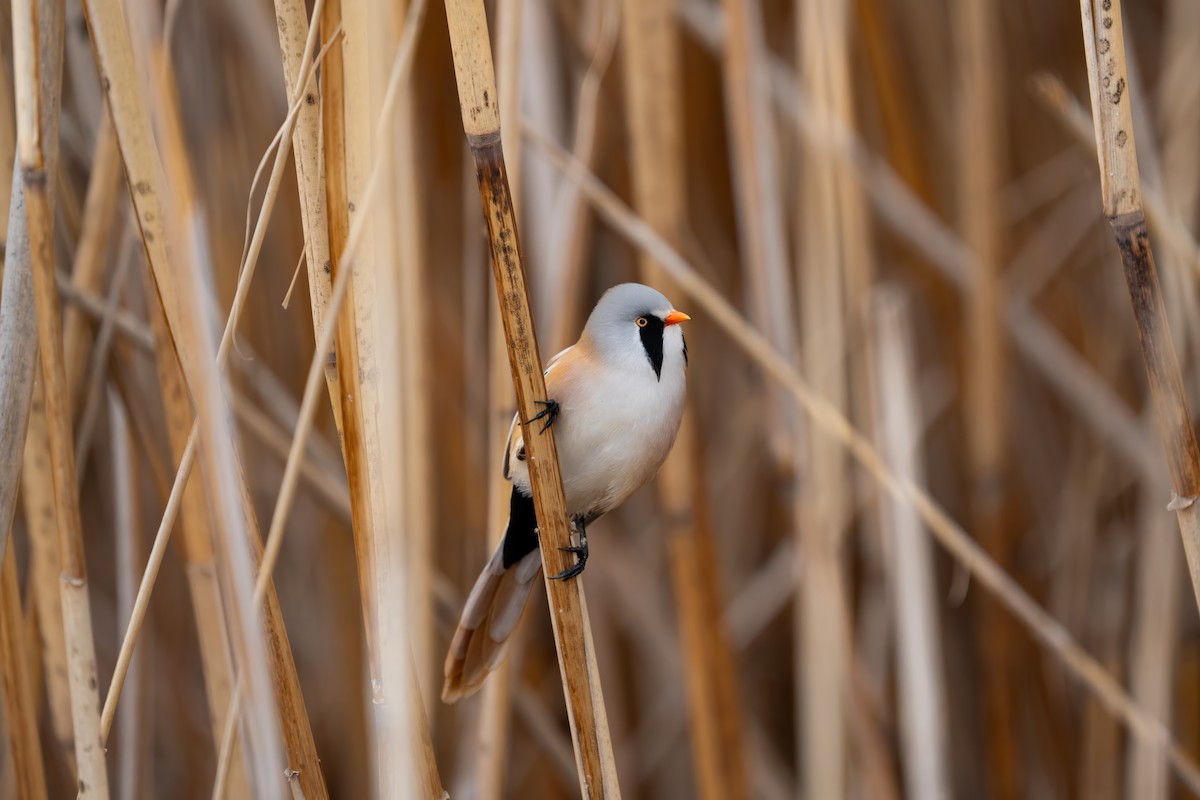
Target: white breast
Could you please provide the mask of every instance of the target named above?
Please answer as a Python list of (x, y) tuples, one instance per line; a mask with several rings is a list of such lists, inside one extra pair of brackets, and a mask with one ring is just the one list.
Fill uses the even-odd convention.
[[(587, 369), (551, 370), (547, 377), (548, 394), (562, 407), (554, 429), (569, 514), (573, 516), (598, 516), (620, 504), (654, 475), (667, 456), (674, 441), (682, 415), (686, 387), (682, 350), (668, 349), (659, 380), (647, 362), (644, 370), (621, 369), (590, 363)], [(515, 484), (525, 492), (530, 492), (527, 464), (510, 458), (511, 475)], [(514, 451), (521, 445), (515, 441)]]

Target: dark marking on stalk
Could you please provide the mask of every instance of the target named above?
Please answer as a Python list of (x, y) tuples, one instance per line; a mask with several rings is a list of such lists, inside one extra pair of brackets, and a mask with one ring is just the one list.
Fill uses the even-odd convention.
[(310, 92), (306, 94), (305, 102), (311, 106), (316, 105), (317, 100), (314, 94)]
[(1110, 17), (1105, 17), (1102, 22), (1104, 29), (1111, 29), (1114, 20)]
[(1177, 356), (1173, 345), (1143, 211), (1109, 217), (1121, 257), (1147, 373), (1176, 494), (1187, 497), (1200, 495), (1200, 451), (1190, 417)]
[(1098, 49), (1101, 54), (1107, 54), (1111, 48), (1111, 44), (1108, 38), (1101, 38), (1098, 45)]
[(1122, 98), (1126, 85), (1124, 78), (1119, 78), (1117, 82), (1116, 89), (1111, 98), (1111, 102), (1115, 105), (1119, 104)]
[(1115, 140), (1118, 147), (1124, 147), (1128, 140), (1128, 136), (1126, 130), (1119, 130), (1116, 135)]

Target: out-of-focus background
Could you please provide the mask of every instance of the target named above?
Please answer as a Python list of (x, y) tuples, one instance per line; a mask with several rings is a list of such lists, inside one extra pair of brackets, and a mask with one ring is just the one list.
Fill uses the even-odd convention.
[[(1102, 212), (1078, 5), (1037, 0), (497, 0), (487, 3), (506, 147), (540, 348), (546, 357), (573, 342), (600, 293), (623, 280), (652, 283), (688, 314), (690, 412), (660, 479), (590, 528), (591, 558), (583, 578), (624, 798), (946, 797), (1140, 799), (1190, 796), (1173, 769), (1200, 755), (1200, 631), (1118, 252)], [(296, 676), (323, 784), (331, 797), (367, 798), (377, 791), (373, 650), (412, 655), (439, 777), (452, 798), (568, 798), (580, 793), (543, 589), (537, 587), (505, 666), (482, 694), (449, 707), (440, 701), (441, 663), (464, 599), (505, 521), (499, 455), (513, 405), (475, 173), (463, 131), (444, 7), (438, 0), (327, 0), (314, 50), (331, 42), (298, 108), (290, 160), (255, 171), (284, 122), (312, 2), (125, 0), (135, 71), (107, 73), (146, 104), (112, 129), (96, 65), (116, 38), (94, 48), (80, 0), (67, 0), (54, 240), (64, 299), (65, 344), (100, 702), (104, 699), (192, 419), (185, 385), (232, 418), (232, 435), (197, 459), (209, 490), (188, 492), (150, 602), (108, 744), (108, 781), (115, 797), (210, 797), (233, 683), (244, 670), (250, 706), (280, 715), (270, 683)], [(1152, 240), (1187, 391), (1200, 398), (1196, 228), (1200, 183), (1200, 4), (1190, 0), (1126, 3), (1127, 81)], [(38, 379), (6, 572), (9, 679), (21, 658), (26, 688), (5, 689), (0, 798), (22, 796), (18, 765), (36, 743), (50, 798), (72, 795), (76, 767), (64, 645), (44, 403)], [(249, 618), (244, 540), (270, 530), (315, 343), (313, 304), (322, 310), (371, 173), (374, 120), (407, 20), (418, 25), (384, 138), (381, 189), (369, 198), (375, 224), (347, 301), (355, 310), (327, 365), (274, 577), (293, 662), (237, 641)], [(887, 472), (926, 491), (1046, 613), (1034, 631), (929, 535), (926, 522), (848, 452), (837, 414), (812, 417), (763, 360), (764, 341), (880, 453)], [(141, 235), (122, 163), (163, 157), (176, 236), (170, 256), (192, 271), (164, 325), (147, 262), (166, 257)], [(406, 596), (405, 641), (367, 642), (373, 580), (360, 580), (352, 520), (363, 542), (392, 542), (406, 566), (387, 597)], [(249, 251), (258, 258), (222, 386), (186, 362), (178, 320), (190, 316), (216, 347)], [(15, 162), (13, 23), (6, 3), (0, 50), (0, 172)], [(226, 796), (258, 796), (271, 760), (237, 743)], [(1064, 633), (1095, 660), (1088, 685), (1064, 658)], [(742, 315), (731, 322), (693, 290), (699, 278)], [(24, 690), (38, 740), (23, 739), (11, 708)], [(245, 487), (258, 526), (219, 507)], [(367, 430), (345, 451), (354, 467), (348, 480), (337, 423)], [(1135, 734), (1130, 718), (1160, 720), (1171, 738)], [(132, 118), (152, 121), (158, 145), (132, 140)], [(1117, 686), (1145, 715), (1112, 713)], [(250, 236), (272, 179), (263, 240)], [(117, 1), (89, 5), (110, 30)], [(579, 187), (589, 171), (612, 196)]]

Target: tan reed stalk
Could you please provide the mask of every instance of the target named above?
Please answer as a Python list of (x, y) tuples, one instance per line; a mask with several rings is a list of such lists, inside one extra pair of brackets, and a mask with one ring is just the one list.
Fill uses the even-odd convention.
[[(361, 205), (361, 182), (351, 191), (351, 182), (366, 180), (356, 165), (370, 153), (369, 113), (365, 95), (368, 88), (365, 63), (359, 63), (363, 45), (350, 47), (344, 44), (330, 52), (321, 75), (321, 100), (331, 271), (336, 278), (339, 267), (337, 256), (347, 248), (350, 228), (350, 207)], [(353, 301), (338, 318), (339, 332), (336, 341), (336, 363), (340, 393), (334, 404), (340, 432), (350, 491), (353, 534), (369, 667), (373, 682), (379, 675), (375, 592), (373, 547), (374, 513), (366, 459), (367, 438), (362, 428), (362, 413), (356, 399), (362, 396), (357, 390), (360, 374), (357, 352), (357, 305)], [(325, 34), (344, 23), (348, 5), (342, 0), (329, 0), (320, 19)], [(356, 296), (351, 276), (351, 297)]]
[[(1001, 112), (1003, 55), (997, 50), (995, 33), (999, 22), (997, 6), (984, 0), (970, 0), (959, 5), (956, 17), (959, 63), (958, 194), (965, 242), (978, 259), (967, 291), (964, 401), (972, 525), (982, 547), (1005, 569), (1011, 568), (1011, 535), (1005, 524), (1005, 468), (1008, 419), (1005, 384), (1006, 358), (1002, 316), (1003, 305), (1001, 237), (998, 203), (1001, 175), (1001, 148), (1006, 140)], [(1012, 621), (990, 597), (979, 597), (979, 625), (976, 630), (984, 688), (983, 706), (988, 762), (987, 779), (996, 800), (1014, 800), (1023, 793), (1021, 773), (1016, 769), (1014, 660), (1020, 657)]]
[[(680, 621), (690, 719), (689, 729), (698, 794), (706, 800), (746, 798), (749, 792), (743, 748), (741, 710), (734, 661), (721, 613), (723, 602), (699, 444), (700, 431), (690, 402), (671, 454), (659, 472), (658, 491), (671, 562), (673, 584)], [(630, 163), (636, 209), (668, 241), (678, 244), (686, 219), (687, 190), (684, 157), (681, 39), (674, 6), (664, 0), (625, 0), (622, 4), (624, 79), (630, 140)], [(642, 252), (640, 259), (642, 279), (670, 297), (678, 296), (677, 288), (653, 257)]]
[(48, 188), (53, 176), (46, 170), (56, 162), (46, 156), (57, 148), (57, 125), (51, 122), (59, 113), (64, 15), (60, 4), (18, 3), (13, 10), (14, 58), (18, 115), (18, 161), (24, 183), (42, 378), (44, 384), (59, 547), (60, 589), (67, 650), (79, 797), (108, 797), (108, 778), (99, 728), (96, 657), (86, 573), (69, 404), (62, 347), (61, 314), (54, 275), (53, 207)]
[(1195, 502), (1200, 493), (1200, 451), (1189, 413), (1182, 378), (1171, 337), (1145, 221), (1138, 172), (1125, 57), (1120, 0), (1080, 0), (1104, 212), (1111, 225), (1122, 260), (1160, 432), (1166, 449), (1175, 498), (1170, 506), (1177, 514), (1195, 598), (1200, 605), (1200, 507)]
[[(488, 410), (486, 421), (488, 484), (485, 552), (493, 552), (505, 535), (511, 486), (497, 466), (502, 463), (509, 429), (515, 409), (515, 399), (508, 368), (508, 356), (501, 315), (496, 307), (489, 303), (487, 352)], [(510, 172), (510, 188), (514, 212), (518, 220), (525, 219), (522, 188), (520, 110), (521, 29), (524, 0), (508, 0), (498, 6), (497, 84), (502, 145)], [(503, 800), (509, 755), (513, 695), (512, 658), (511, 653), (484, 685), (476, 743), (475, 784), (481, 800)], [(467, 220), (474, 220), (471, 197), (466, 197)], [(472, 275), (480, 261), (467, 261), (467, 275)]]
[(40, 380), (35, 383), (23, 453), (23, 461), (20, 481), (24, 514), (30, 547), (29, 584), (39, 635), (39, 652), (48, 710), (48, 723), (52, 738), (72, 780), (75, 775), (72, 710), (68, 677), (69, 672), (63, 621), (53, 484), (44, 394)]
[[(325, 309), (327, 324), (319, 333), (298, 416), (296, 434), (292, 441), (255, 588), (254, 605), (261, 603), (271, 584), (271, 575), (281, 550), (284, 533), (315, 411), (320, 381), (324, 372), (325, 356), (340, 328), (339, 315), (356, 271), (357, 259), (382, 171), (385, 148), (380, 148), (360, 199), (362, 211), (355, 218), (348, 235), (346, 245), (338, 257), (339, 268)], [(384, 768), (386, 781), (407, 781), (414, 776), (420, 797), (439, 798), (444, 796), (428, 736), (428, 729), (416, 693), (410, 697), (415, 706), (411, 723), (417, 727), (416, 737), (406, 741), (402, 733), (400, 739), (420, 747), (411, 762), (399, 757), (409, 769), (396, 773)], [(390, 114), (411, 65), (417, 34), (424, 11), (424, 0), (416, 0), (409, 12), (403, 37), (383, 99), (380, 118), (384, 123), (375, 137), (378, 142), (386, 141)], [(401, 683), (401, 691), (392, 690), (390, 699), (387, 686), (373, 686), (376, 704), (408, 708), (394, 698), (405, 689)], [(216, 788), (221, 788), (232, 737), (227, 734), (222, 744)], [(400, 660), (412, 669), (408, 654), (402, 652)], [(390, 643), (404, 641), (390, 635), (380, 640)], [(232, 702), (237, 703), (241, 687), (240, 680)], [(380, 788), (386, 794), (391, 794), (385, 785)], [(389, 668), (385, 659), (381, 668)], [(394, 789), (401, 784), (389, 784)]]
[[(386, 261), (397, 263), (398, 269), (383, 273), (394, 285), (394, 291), (380, 294), (399, 298), (399, 314), (380, 314), (382, 341), (399, 341), (399, 369), (396, 401), (402, 409), (398, 433), (403, 480), (404, 559), (406, 575), (391, 575), (391, 581), (402, 580), (408, 594), (408, 637), (412, 643), (411, 658), (415, 660), (415, 674), (420, 690), (410, 700), (424, 704), (426, 710), (434, 708), (440, 694), (441, 652), (437, 652), (433, 590), (435, 566), (434, 484), (432, 471), (422, 467), (434, 449), (434, 422), (430, 409), (432, 381), (440, 374), (432, 366), (428, 324), (426, 281), (423, 274), (428, 268), (426, 233), (419, 176), (420, 156), (417, 146), (421, 125), (416, 99), (418, 83), (406, 69), (398, 92), (392, 136), (383, 139), (394, 142), (394, 184), (391, 188), (395, 213), (385, 217), (392, 229), (392, 256)], [(414, 37), (423, 19), (425, 0), (396, 3), (393, 39), (398, 42), (404, 34), (403, 26), (413, 25)], [(408, 9), (418, 11), (413, 20), (406, 19)]]
[[(131, 611), (138, 585), (139, 565), (144, 556), (139, 510), (138, 465), (135, 454), (134, 439), (126, 410), (121, 406), (114, 390), (110, 388), (108, 394), (114, 498), (113, 511), (114, 531), (117, 537), (115, 575), (117, 579), (116, 601), (118, 618), (127, 618)], [(148, 790), (151, 707), (146, 675), (153, 665), (147, 661), (152, 655), (144, 649), (130, 667), (130, 689), (119, 714), (118, 739), (115, 783), (120, 797), (131, 799), (146, 796)]]
[[(838, 443), (816, 430), (807, 436), (807, 452), (796, 454), (801, 486), (794, 500), (796, 557), (803, 560), (804, 577), (795, 598), (796, 729), (799, 733), (798, 754), (806, 794), (813, 797), (843, 797), (847, 791), (847, 775), (860, 775), (859, 764), (847, 771), (851, 753), (847, 745), (852, 714), (843, 707), (851, 701), (846, 602), (841, 552), (847, 505), (851, 502), (846, 453)], [(807, 381), (843, 413), (849, 414), (848, 359), (849, 327), (847, 284), (850, 274), (866, 259), (846, 246), (852, 227), (842, 201), (846, 169), (807, 148), (797, 163), (799, 194), (795, 220), (798, 255), (797, 302), (801, 312), (801, 361)], [(845, 3), (811, 0), (801, 6), (794, 23), (800, 78), (813, 104), (817, 125), (827, 128), (850, 112), (845, 76), (846, 10)]]
[[(1173, 533), (1170, 516), (1163, 514), (1158, 488), (1145, 482), (1140, 493), (1138, 514), (1139, 550), (1134, 568), (1133, 604), (1128, 647), (1128, 669), (1130, 692), (1137, 702), (1170, 726), (1176, 713), (1173, 678), (1177, 661), (1181, 599), (1180, 543)], [(1157, 743), (1134, 741), (1127, 746), (1126, 797), (1164, 800), (1169, 797), (1170, 775), (1165, 752)]]
[[(102, 112), (93, 151), (88, 187), (82, 215), (82, 226), (72, 265), (71, 284), (76, 290), (99, 294), (109, 259), (109, 249), (118, 217), (121, 183), (121, 161), (115, 133), (107, 112)], [(88, 343), (91, 325), (80, 309), (70, 304), (64, 314), (64, 350), (67, 367), (67, 379), (71, 394), (73, 413), (78, 413), (84, 396), (85, 378), (88, 362)]]
[(553, 166), (578, 183), (599, 212), (622, 236), (654, 255), (690, 298), (731, 337), (732, 341), (779, 383), (808, 416), (811, 422), (841, 442), (881, 488), (898, 501), (914, 506), (921, 519), (951, 556), (971, 573), (972, 580), (999, 598), (1037, 640), (1058, 659), (1062, 667), (1138, 737), (1164, 746), (1175, 774), (1193, 791), (1200, 792), (1200, 767), (1177, 743), (1166, 728), (1132, 701), (1112, 674), (1082, 648), (1068, 630), (1033, 600), (1024, 589), (992, 560), (925, 490), (893, 474), (873, 447), (838, 410), (810, 388), (787, 359), (772, 348), (768, 340), (745, 320), (718, 289), (708, 282), (674, 249), (595, 177), (543, 135), (526, 125), (523, 131)]
[[(561, 287), (550, 315), (551, 320), (550, 345), (556, 349), (565, 345), (582, 325), (578, 313), (582, 291), (586, 283), (585, 261), (591, 234), (591, 209), (572, 184), (559, 185), (555, 203), (555, 218), (550, 224), (551, 261), (560, 277)], [(620, 27), (618, 0), (592, 0), (588, 5), (587, 16), (594, 18), (584, 28), (590, 29), (590, 60), (579, 86), (576, 101), (572, 150), (576, 158), (591, 167), (595, 160), (600, 126), (605, 117), (601, 113), (601, 87), (612, 61)]]
[[(277, 722), (267, 700), (267, 680), (258, 652), (257, 621), (243, 613), (249, 606), (248, 577), (245, 570), (256, 561), (261, 547), (251, 514), (240, 520), (246, 499), (238, 468), (229, 469), (220, 462), (234, 458), (223, 430), (226, 418), (220, 398), (212, 393), (217, 380), (212, 371), (214, 357), (204, 353), (206, 338), (199, 335), (178, 281), (191, 281), (197, 276), (186, 268), (176, 277), (167, 265), (168, 230), (162, 207), (171, 199), (164, 191), (168, 186), (181, 194), (173, 206), (182, 210), (190, 209), (190, 184), (173, 97), (165, 86), (161, 47), (150, 51), (155, 65), (151, 71), (160, 104), (165, 154), (174, 177), (170, 185), (165, 181), (166, 168), (157, 156), (147, 99), (139, 90), (129, 30), (120, 7), (109, 0), (97, 0), (86, 5), (100, 69), (153, 274), (185, 376), (194, 375), (189, 384), (211, 438), (205, 452), (210, 479), (224, 516), (215, 529), (225, 534), (228, 526), (248, 525), (247, 550), (236, 537), (218, 537), (220, 551), (233, 580), (232, 591), (245, 593), (243, 602), (224, 605), (235, 624), (231, 630), (243, 669), (254, 675), (256, 717), (248, 714), (249, 729), (256, 732), (248, 741), (262, 758), (274, 758)], [(272, 592), (266, 607), (267, 643), (291, 777), (297, 779), (307, 797), (324, 797), (325, 790), (277, 601)], [(151, 558), (138, 600), (143, 614), (178, 504), (178, 494), (195, 458), (197, 429), (194, 425)], [(242, 309), (262, 239), (260, 224), (246, 261), (216, 361), (222, 364), (227, 357), (234, 327)], [(122, 659), (127, 666), (137, 631), (132, 623), (122, 650), (105, 716), (110, 720), (119, 691)], [(184, 265), (193, 254), (185, 249), (176, 255)], [(272, 175), (276, 182), (282, 169), (278, 164)], [(270, 779), (260, 771), (260, 782)], [(294, 108), (287, 124), (295, 120)], [(195, 290), (186, 296), (200, 297)]]
[(558, 549), (570, 545), (570, 533), (552, 428), (540, 436), (523, 423), (537, 414), (537, 401), (547, 399), (541, 361), (531, 311), (500, 138), (500, 124), (486, 18), (481, 0), (447, 0), (446, 8), (465, 133), (476, 163), (482, 202), (490, 239), (497, 298), (502, 312), (517, 403), (529, 458), (544, 573), (582, 795), (588, 798), (617, 798), (620, 794), (600, 683), (580, 580), (556, 581), (549, 578), (569, 565), (569, 554)]
[[(25, 438), (38, 358), (27, 207), (24, 181), (18, 170), (12, 177), (3, 271), (0, 289), (0, 539), (7, 539), (14, 516), (21, 463), (22, 444)], [(45, 130), (52, 141), (57, 141), (58, 117), (50, 112), (51, 103), (41, 109), (34, 109), (32, 113), (42, 113)], [(53, 146), (48, 153), (48, 174), (55, 174), (59, 150)], [(58, 97), (58, 84), (48, 84), (44, 89), (45, 96), (52, 100)], [(44, 77), (48, 82), (53, 76), (49, 70)], [(0, 547), (0, 562), (7, 548)]]
[[(935, 574), (931, 544), (912, 505), (892, 501), (884, 511), (889, 542), (887, 562), (894, 573), (890, 581), (896, 633), (897, 693), (901, 717), (902, 763), (907, 797), (941, 800), (951, 797), (945, 716), (945, 681), (937, 606)], [(878, 423), (875, 428), (890, 469), (916, 486), (923, 485), (920, 402), (916, 387), (915, 350), (907, 301), (894, 289), (883, 289), (872, 303), (877, 317), (875, 358)]]
[[(7, 60), (0, 67), (0, 188), (13, 185), (13, 177), (16, 149), (16, 136), (15, 101), (12, 77)], [(16, 196), (12, 193), (6, 194), (0, 189), (0, 219), (8, 221), (12, 208), (12, 202)], [(7, 248), (9, 231), (0, 236), (0, 244)]]
[[(332, 276), (323, 154), (320, 146), (321, 108), (317, 92), (311, 89), (305, 96), (292, 136), (305, 245), (304, 253), (307, 271), (314, 330), (322, 329), (325, 310), (332, 287)], [(305, 4), (299, 0), (275, 0), (276, 20), (282, 54), (284, 79), (289, 108), (297, 105), (297, 93), (310, 26)], [(325, 374), (332, 404), (337, 409), (339, 393), (336, 366), (330, 361), (326, 367)]]
[[(767, 331), (773, 346), (790, 359), (795, 355), (793, 322), (796, 318), (791, 300), (794, 294), (788, 283), (787, 247), (782, 197), (777, 178), (778, 168), (763, 54), (765, 50), (758, 0), (722, 0), (728, 29), (721, 54), (730, 132), (731, 162), (734, 174), (737, 220), (750, 316), (761, 330)], [(785, 473), (793, 472), (796, 456), (794, 414), (784, 394), (772, 386), (767, 436), (775, 459)]]
[(44, 800), (48, 797), (45, 776), (45, 768), (38, 729), (37, 699), (30, 675), (30, 660), (25, 650), (23, 639), (23, 621), (17, 571), (11, 536), (5, 545), (9, 551), (0, 566), (0, 667), (0, 688), (3, 692), (5, 718), (18, 797), (30, 800)]
[[(182, 551), (187, 567), (188, 584), (201, 654), (211, 733), (215, 748), (219, 744), (234, 679), (232, 643), (226, 639), (223, 605), (214, 549), (217, 533), (206, 499), (202, 476), (197, 473), (195, 481), (182, 478), (184, 484), (179, 519)], [(157, 374), (161, 386), (172, 464), (181, 474), (194, 418), (194, 413), (180, 365), (171, 344), (170, 330), (151, 276), (145, 271), (147, 306), (154, 337), (160, 344), (155, 350)], [(123, 670), (132, 662), (132, 650), (123, 643), (105, 704), (109, 711), (105, 718), (113, 719), (124, 678)], [(250, 787), (242, 751), (239, 747), (230, 766), (230, 797), (250, 797)], [(138, 630), (148, 607), (149, 593), (139, 593), (130, 612), (128, 631)], [(157, 539), (144, 574), (149, 575), (157, 560), (155, 552), (165, 552), (165, 539), (160, 549)]]

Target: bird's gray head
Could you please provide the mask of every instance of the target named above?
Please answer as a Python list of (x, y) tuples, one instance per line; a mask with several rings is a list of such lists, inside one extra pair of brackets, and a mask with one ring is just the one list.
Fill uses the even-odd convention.
[(656, 379), (661, 380), (664, 367), (682, 370), (687, 364), (687, 346), (678, 323), (688, 320), (687, 315), (675, 310), (669, 300), (659, 292), (643, 284), (625, 283), (613, 287), (605, 293), (589, 317), (584, 333), (593, 341), (597, 355), (608, 361), (626, 362), (629, 366), (646, 365), (653, 369)]

